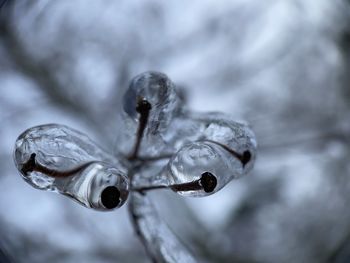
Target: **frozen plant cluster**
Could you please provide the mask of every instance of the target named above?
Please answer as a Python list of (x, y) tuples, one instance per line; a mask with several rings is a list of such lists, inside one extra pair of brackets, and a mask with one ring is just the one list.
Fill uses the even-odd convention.
[[(152, 207), (146, 197), (147, 191), (165, 188), (170, 189), (181, 195), (198, 197), (210, 195), (217, 192), (233, 179), (247, 174), (253, 167), (256, 156), (257, 143), (254, 134), (247, 124), (235, 121), (229, 116), (219, 113), (194, 113), (185, 108), (185, 102), (176, 86), (165, 74), (157, 72), (146, 72), (134, 77), (123, 98), (123, 109), (120, 115), (120, 132), (117, 139), (115, 154), (111, 154), (102, 149), (86, 135), (64, 125), (56, 124), (48, 124), (32, 127), (23, 132), (16, 140), (14, 154), (14, 161), (23, 179), (35, 188), (57, 192), (74, 200), (86, 207), (102, 211), (108, 211), (122, 206), (131, 195), (130, 211), (137, 230), (151, 257), (158, 259), (157, 252), (149, 245), (147, 231), (151, 233), (156, 231), (148, 229), (158, 221), (157, 226), (162, 229), (161, 220), (151, 213)], [(171, 259), (163, 259), (167, 262), (189, 260), (187, 254), (183, 258), (179, 255)], [(163, 231), (168, 231), (165, 225)], [(156, 235), (159, 240), (162, 235)]]

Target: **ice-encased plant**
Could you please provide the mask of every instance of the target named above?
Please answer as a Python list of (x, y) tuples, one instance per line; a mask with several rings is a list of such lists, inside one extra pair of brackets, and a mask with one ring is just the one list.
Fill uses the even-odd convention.
[[(123, 205), (131, 195), (130, 210), (135, 227), (148, 252), (154, 261), (179, 262), (195, 261), (185, 249), (173, 253), (173, 246), (181, 246), (174, 236), (161, 242), (162, 237), (151, 224), (157, 222), (158, 227), (172, 234), (156, 215), (150, 212), (153, 208), (145, 193), (151, 190), (166, 188), (185, 196), (206, 196), (217, 192), (233, 179), (245, 175), (252, 169), (256, 156), (256, 142), (254, 134), (247, 124), (235, 121), (229, 116), (219, 113), (193, 113), (186, 109), (183, 101), (179, 96), (175, 85), (165, 74), (154, 72), (147, 72), (134, 77), (123, 98), (123, 110), (120, 115), (120, 129), (117, 141), (115, 154), (111, 154), (103, 150), (86, 135), (64, 125), (56, 124), (39, 125), (26, 130), (15, 140), (14, 161), (24, 180), (35, 188), (61, 193), (86, 207), (102, 211), (110, 211)], [(169, 241), (172, 249), (166, 247)], [(155, 240), (151, 235), (157, 235)]]

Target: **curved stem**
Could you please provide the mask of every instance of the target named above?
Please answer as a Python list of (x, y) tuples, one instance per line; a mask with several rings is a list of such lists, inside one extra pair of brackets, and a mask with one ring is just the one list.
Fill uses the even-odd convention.
[(191, 191), (202, 190), (206, 192), (207, 193), (213, 192), (217, 185), (217, 178), (212, 174), (208, 172), (206, 172), (202, 174), (200, 179), (191, 182), (179, 184), (167, 185), (155, 185), (143, 187), (133, 188), (131, 188), (131, 191), (143, 192), (152, 190), (163, 189), (170, 189), (176, 192), (182, 192)]
[(27, 176), (29, 171), (30, 172), (34, 172), (33, 171), (42, 173), (48, 176), (53, 177), (66, 177), (71, 176), (79, 172), (95, 162), (95, 161), (88, 162), (82, 165), (67, 171), (61, 171), (49, 168), (41, 164), (36, 161), (36, 153), (32, 153), (30, 157), (27, 162), (23, 164), (21, 171), (23, 174)]
[(147, 196), (135, 192), (131, 194), (131, 199), (129, 203), (129, 211), (131, 218), (131, 220), (137, 235), (144, 246), (147, 253), (152, 262), (157, 263), (163, 262), (172, 263), (193, 263), (197, 262), (186, 246), (183, 244), (162, 219), (161, 219), (151, 201)]
[(137, 159), (138, 153), (145, 129), (147, 125), (150, 111), (152, 107), (150, 103), (144, 98), (138, 98), (136, 109), (136, 111), (140, 114), (139, 119), (139, 125), (138, 127), (136, 140), (133, 151), (132, 152), (128, 158), (129, 160), (133, 160)]
[(232, 149), (227, 146), (223, 144), (212, 140), (207, 139), (202, 141), (207, 141), (215, 144), (221, 147), (225, 150), (227, 151), (236, 158), (240, 160), (243, 166), (243, 167), (249, 162), (251, 158), (251, 154), (250, 151), (247, 150), (242, 153), (243, 154), (238, 153)]

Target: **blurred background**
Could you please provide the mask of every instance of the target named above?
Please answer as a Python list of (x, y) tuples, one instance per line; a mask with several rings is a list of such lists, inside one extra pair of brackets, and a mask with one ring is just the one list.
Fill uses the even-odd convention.
[(158, 211), (165, 221), (200, 261), (253, 263), (264, 262), (350, 262), (350, 88), (350, 2), (343, 0), (256, 0), (134, 1), (76, 1), (22, 0), (9, 2), (0, 11), (0, 205), (0, 262), (149, 262), (146, 255), (132, 228), (126, 206), (114, 212), (100, 213), (89, 210), (59, 195), (36, 190), (23, 181), (15, 168), (12, 158), (14, 142), (20, 133), (31, 126), (52, 122), (64, 124), (80, 130), (111, 151), (118, 131), (117, 118), (121, 97), (132, 77), (144, 71), (153, 70), (164, 72), (186, 92), (189, 108), (199, 111), (222, 111), (251, 124), (259, 143), (258, 159), (251, 175), (232, 182), (217, 194), (204, 198), (185, 198), (165, 190), (151, 194)]

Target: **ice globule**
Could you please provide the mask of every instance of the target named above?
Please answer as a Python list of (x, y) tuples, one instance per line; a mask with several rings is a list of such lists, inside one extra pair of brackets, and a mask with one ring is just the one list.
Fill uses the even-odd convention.
[(63, 125), (53, 124), (48, 124), (31, 128), (22, 133), (16, 140), (14, 154), (14, 160), (17, 168), (21, 173), (23, 179), (32, 186), (39, 189), (58, 192), (75, 200), (84, 206), (98, 210), (109, 210), (121, 206), (127, 199), (129, 188), (129, 182), (127, 176), (126, 168), (117, 158), (110, 155), (103, 150), (88, 137), (82, 133)]
[(164, 73), (149, 71), (141, 74), (133, 78), (123, 98), (123, 109), (128, 116), (136, 121), (138, 120), (138, 113), (136, 109), (138, 101), (143, 99), (148, 101), (152, 107), (149, 120), (149, 126), (148, 128), (150, 133), (154, 133), (160, 131), (166, 127), (173, 116), (180, 108), (181, 101), (176, 92), (175, 85)]
[(233, 156), (241, 161), (243, 169), (241, 173), (236, 174), (236, 177), (247, 173), (253, 168), (256, 157), (257, 148), (257, 144), (255, 135), (248, 125), (246, 123), (234, 121), (227, 116), (224, 118), (208, 118), (206, 121), (206, 127), (203, 132), (199, 139), (200, 140), (215, 142), (215, 143), (223, 148)]
[(234, 121), (231, 117), (225, 114), (213, 112), (211, 113), (196, 113), (186, 112), (176, 117), (170, 125), (167, 133), (162, 134), (162, 137), (167, 145), (172, 145), (176, 152), (178, 150), (184, 145), (191, 142), (199, 140), (211, 140), (227, 146), (232, 149), (238, 152), (244, 152), (245, 150), (249, 150), (252, 156), (252, 161), (255, 158), (257, 145), (254, 133), (246, 123)]
[[(171, 179), (170, 181), (172, 185), (186, 185), (187, 190), (182, 187), (172, 187), (172, 189), (183, 195), (192, 196), (203, 196), (211, 194), (219, 190), (232, 180), (248, 173), (253, 167), (255, 161), (257, 145), (254, 134), (247, 124), (233, 121), (225, 115), (219, 114), (210, 114), (205, 117), (194, 118), (192, 126), (197, 128), (190, 128), (189, 139), (195, 142), (183, 139), (184, 143), (179, 149), (177, 153), (171, 158), (165, 171)], [(197, 187), (193, 184), (197, 182)]]
[(172, 189), (181, 194), (187, 196), (205, 196), (216, 192), (229, 182), (233, 177), (231, 173), (233, 169), (240, 169), (241, 165), (239, 161), (234, 160), (231, 162), (228, 160), (227, 155), (219, 146), (210, 142), (193, 142), (195, 143), (188, 144), (181, 148), (172, 158), (168, 163), (167, 172), (172, 185), (182, 185), (197, 181), (198, 182), (203, 178), (212, 178), (212, 182), (208, 182), (213, 185), (206, 188), (206, 184), (201, 187), (192, 189), (190, 188), (181, 190), (180, 188)]
[(138, 109), (140, 103), (145, 102), (149, 103), (150, 109), (148, 114), (147, 112), (147, 123), (144, 129), (143, 138), (140, 149), (141, 154), (150, 154), (164, 150), (165, 146), (161, 134), (165, 132), (173, 118), (181, 111), (182, 100), (177, 94), (175, 85), (165, 74), (158, 72), (145, 72), (135, 77), (131, 82), (128, 89), (124, 95), (123, 100), (123, 112), (121, 118), (123, 126), (118, 137), (118, 147), (117, 151), (124, 154), (132, 150), (131, 143), (132, 141), (137, 135), (138, 128), (142, 120), (140, 112)]

